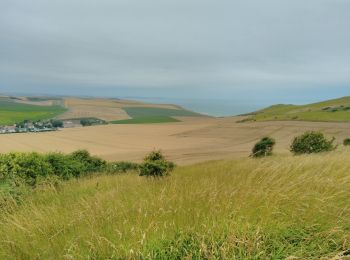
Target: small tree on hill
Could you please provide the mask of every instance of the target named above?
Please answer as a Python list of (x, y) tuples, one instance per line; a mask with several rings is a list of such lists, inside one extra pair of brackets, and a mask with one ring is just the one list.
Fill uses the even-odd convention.
[(334, 150), (336, 147), (333, 143), (335, 140), (335, 138), (331, 139), (332, 140), (327, 140), (323, 134), (324, 133), (311, 131), (312, 132), (307, 132), (300, 136), (294, 138), (290, 148), (291, 152), (295, 154), (305, 154), (316, 153)]
[(174, 169), (175, 165), (174, 163), (167, 161), (161, 152), (162, 151), (153, 151), (148, 155), (144, 158), (144, 162), (140, 165), (140, 176), (144, 176), (161, 177), (167, 175)]
[(272, 153), (275, 143), (276, 143), (274, 139), (269, 137), (265, 137), (260, 140), (260, 141), (256, 143), (252, 150), (252, 152), (251, 156), (254, 157), (261, 157), (268, 156), (272, 155)]

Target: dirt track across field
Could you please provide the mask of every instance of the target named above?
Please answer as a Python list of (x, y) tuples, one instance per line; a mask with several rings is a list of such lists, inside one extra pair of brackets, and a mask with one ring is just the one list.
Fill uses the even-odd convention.
[(253, 145), (258, 139), (264, 136), (273, 136), (277, 142), (275, 153), (287, 153), (291, 141), (294, 136), (308, 130), (320, 130), (328, 136), (335, 136), (340, 144), (344, 138), (350, 137), (350, 123), (288, 122), (275, 122), (235, 123), (241, 118), (233, 117), (231, 118), (182, 118), (184, 122), (161, 124), (135, 125), (107, 125), (82, 128), (65, 129), (55, 132), (0, 135), (0, 152), (21, 151), (34, 151), (43, 152), (54, 151), (71, 152), (78, 149), (88, 149), (92, 154), (100, 156), (108, 160), (123, 160), (140, 161), (151, 149), (162, 149), (168, 158), (179, 164), (188, 164), (198, 162), (226, 158), (247, 157)]

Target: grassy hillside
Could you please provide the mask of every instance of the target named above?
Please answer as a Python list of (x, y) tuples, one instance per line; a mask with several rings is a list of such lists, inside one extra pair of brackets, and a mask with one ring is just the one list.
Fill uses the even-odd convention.
[(350, 173), (349, 150), (320, 155), (304, 156), (275, 156), (265, 159), (210, 162), (192, 166), (180, 167), (169, 177), (162, 179), (153, 179), (140, 177), (133, 173), (122, 175), (105, 175), (73, 181), (57, 186), (40, 188), (21, 205), (13, 207), (8, 213), (0, 213), (0, 259), (85, 259), (89, 257), (96, 259), (118, 258), (165, 259), (211, 259), (282, 259), (288, 257), (296, 257), (313, 259), (328, 258), (349, 253), (350, 245)]
[(26, 104), (18, 103), (4, 99), (0, 99), (0, 125), (9, 125), (26, 120), (32, 120), (32, 121), (44, 119), (49, 119), (54, 117), (66, 111), (66, 109), (60, 106), (39, 106)]
[(253, 120), (260, 121), (283, 120), (291, 120), (314, 121), (319, 121), (342, 122), (350, 122), (350, 97), (344, 97), (342, 98), (336, 99), (323, 102), (305, 105), (275, 105), (262, 110), (255, 113), (252, 117)]
[(132, 119), (126, 120), (122, 120), (112, 121), (112, 123), (119, 124), (134, 124), (155, 123), (178, 122), (178, 120), (173, 117), (184, 116), (201, 116), (203, 115), (187, 110), (181, 108), (177, 109), (160, 108), (154, 107), (125, 107), (123, 108)]

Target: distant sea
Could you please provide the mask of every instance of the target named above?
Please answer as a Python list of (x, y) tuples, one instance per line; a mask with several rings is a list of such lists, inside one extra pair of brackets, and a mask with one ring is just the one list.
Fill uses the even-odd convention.
[(200, 113), (218, 117), (223, 116), (232, 116), (252, 112), (256, 111), (270, 105), (270, 104), (262, 102), (256, 102), (239, 100), (213, 99), (196, 99), (174, 98), (166, 98), (144, 97), (126, 97), (124, 98), (140, 101), (151, 103), (164, 104), (173, 104), (178, 105), (190, 110)]

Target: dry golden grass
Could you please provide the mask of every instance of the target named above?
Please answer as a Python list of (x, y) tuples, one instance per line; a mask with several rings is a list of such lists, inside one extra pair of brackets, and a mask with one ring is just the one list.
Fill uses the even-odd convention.
[(5, 259), (286, 259), (339, 259), (350, 247), (350, 164), (349, 160), (350, 150), (318, 155), (304, 156), (275, 156), (264, 159), (247, 159), (212, 162), (178, 168), (171, 176), (163, 179), (150, 179), (138, 176), (134, 173), (116, 176), (99, 176), (70, 182), (57, 187), (38, 190), (21, 205), (13, 208), (11, 214), (0, 213), (0, 258)]

